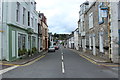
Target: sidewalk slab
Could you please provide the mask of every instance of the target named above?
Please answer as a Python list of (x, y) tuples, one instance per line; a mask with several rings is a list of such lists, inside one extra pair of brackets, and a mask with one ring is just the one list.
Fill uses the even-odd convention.
[(88, 53), (83, 53), (81, 54), (85, 56), (90, 59), (91, 59), (96, 62), (99, 63), (111, 63), (111, 61), (109, 60), (104, 59), (100, 57), (92, 55)]
[(12, 66), (4, 65), (0, 65), (0, 70), (2, 70), (10, 67)]
[(106, 59), (100, 58), (102, 57), (92, 55), (91, 53), (85, 52), (82, 51), (82, 52), (72, 49), (71, 50), (76, 52), (77, 52), (77, 53), (86, 57), (96, 62), (97, 63), (111, 63), (111, 61)]
[[(45, 52), (38, 53), (30, 57), (28, 57), (21, 59), (16, 60), (11, 62), (5, 61), (0, 62), (1, 63), (4, 65), (4, 64), (8, 64), (9, 66), (9, 64), (18, 65), (23, 65), (32, 61), (46, 54), (47, 52), (48, 51), (43, 51)], [(11, 67), (11, 66), (10, 65), (10, 67)]]

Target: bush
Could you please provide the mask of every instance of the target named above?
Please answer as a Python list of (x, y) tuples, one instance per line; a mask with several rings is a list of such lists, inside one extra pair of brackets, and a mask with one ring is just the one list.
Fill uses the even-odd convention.
[(18, 56), (21, 56), (22, 55), (22, 51), (19, 47), (18, 52)]
[(35, 47), (32, 48), (32, 53), (36, 54), (35, 53), (37, 52), (37, 48)]
[(28, 53), (29, 56), (30, 54), (31, 56), (32, 52), (29, 48)]
[(28, 49), (23, 48), (22, 51), (19, 47), (18, 52), (18, 56), (23, 56), (23, 55), (28, 53), (27, 50)]
[(23, 48), (23, 55), (26, 54), (27, 54), (27, 49)]

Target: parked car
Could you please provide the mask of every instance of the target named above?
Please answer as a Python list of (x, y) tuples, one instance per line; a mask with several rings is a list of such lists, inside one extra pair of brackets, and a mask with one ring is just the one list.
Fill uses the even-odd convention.
[(50, 46), (48, 50), (48, 52), (55, 52), (55, 48), (52, 46)]
[(54, 46), (56, 51), (57, 50), (59, 49), (59, 46), (56, 45)]

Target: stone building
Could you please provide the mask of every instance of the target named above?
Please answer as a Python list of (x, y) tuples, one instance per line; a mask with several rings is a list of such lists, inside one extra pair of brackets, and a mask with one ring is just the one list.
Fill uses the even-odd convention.
[(109, 52), (107, 51), (109, 51), (108, 47), (109, 49), (108, 40), (109, 42), (108, 37), (108, 18), (103, 18), (101, 14), (102, 12), (101, 8), (99, 8), (103, 5), (106, 5), (107, 7), (107, 4), (103, 2), (96, 2), (96, 1), (92, 3), (88, 10), (86, 10), (85, 15), (85, 21), (86, 19), (85, 23), (86, 39), (87, 40), (86, 43), (87, 48), (89, 48), (90, 52), (91, 50), (93, 55), (97, 55), (103, 57), (107, 59), (109, 59)]
[[(86, 8), (83, 14), (84, 15), (82, 19), (81, 16), (79, 22), (78, 20), (79, 26), (78, 24), (80, 34), (81, 36), (80, 40), (82, 43), (85, 42), (83, 43), (85, 44), (81, 44), (83, 49), (83, 51), (89, 51), (89, 53), (93, 54), (93, 55), (102, 57), (103, 58), (111, 61), (115, 63), (119, 62), (118, 61), (119, 56), (118, 53), (119, 53), (118, 48), (119, 37), (118, 34), (119, 29), (118, 24), (119, 24), (119, 20), (117, 14), (118, 16), (118, 8), (119, 10), (118, 2), (100, 2), (96, 0), (97, 1), (89, 2), (89, 7), (87, 7), (87, 10)], [(81, 4), (84, 5), (85, 5), (85, 3)], [(81, 25), (81, 21), (83, 22)], [(84, 36), (84, 40), (83, 39)], [(114, 27), (115, 26), (117, 27)]]

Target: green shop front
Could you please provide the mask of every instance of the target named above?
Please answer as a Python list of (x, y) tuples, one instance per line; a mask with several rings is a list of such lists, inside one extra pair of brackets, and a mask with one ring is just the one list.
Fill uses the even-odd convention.
[(29, 50), (31, 53), (33, 48), (35, 49), (33, 50), (37, 49), (37, 33), (36, 35), (33, 31), (33, 29), (29, 28), (27, 29), (21, 28), (18, 26), (10, 24), (8, 24), (9, 26), (9, 61), (13, 61), (19, 59), (28, 55), (29, 53), (28, 54)]

